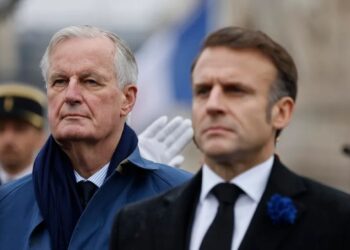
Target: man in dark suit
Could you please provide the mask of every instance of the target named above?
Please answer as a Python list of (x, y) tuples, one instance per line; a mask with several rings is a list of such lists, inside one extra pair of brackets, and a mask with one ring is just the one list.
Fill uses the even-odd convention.
[(194, 140), (204, 155), (204, 164), (201, 169), (191, 181), (158, 197), (126, 207), (116, 217), (111, 237), (111, 249), (151, 249), (155, 250), (206, 249), (272, 250), (277, 249), (289, 250), (314, 249), (350, 249), (350, 196), (346, 194), (291, 172), (281, 162), (275, 152), (277, 138), (290, 121), (295, 103), (297, 91), (297, 70), (293, 60), (286, 50), (262, 32), (240, 28), (228, 27), (212, 33), (205, 41), (201, 51), (192, 68)]

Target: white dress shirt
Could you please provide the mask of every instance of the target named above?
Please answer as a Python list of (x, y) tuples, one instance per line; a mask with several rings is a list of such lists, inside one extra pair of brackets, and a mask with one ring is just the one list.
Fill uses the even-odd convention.
[(98, 188), (100, 188), (104, 182), (105, 179), (107, 175), (109, 163), (108, 163), (105, 165), (98, 171), (87, 179), (86, 179), (80, 175), (79, 174), (78, 172), (74, 170), (74, 173), (76, 180), (77, 183), (81, 181), (90, 181), (95, 184)]
[[(233, 210), (234, 216), (234, 228), (232, 244), (231, 250), (237, 250), (246, 232), (255, 211), (265, 189), (267, 184), (268, 178), (270, 174), (274, 158), (272, 155), (268, 160), (246, 171), (229, 181), (242, 189), (245, 193), (240, 195), (236, 202)], [(202, 182), (201, 191), (195, 214), (192, 230), (190, 244), (190, 250), (198, 250), (206, 232), (213, 221), (215, 217), (219, 204), (214, 195), (210, 193), (213, 187), (220, 183), (225, 182), (225, 180), (223, 179), (214, 172), (206, 165), (204, 165), (202, 171)]]

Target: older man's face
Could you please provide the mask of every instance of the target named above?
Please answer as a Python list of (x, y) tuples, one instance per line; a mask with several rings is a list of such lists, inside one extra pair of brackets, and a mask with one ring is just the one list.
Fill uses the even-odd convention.
[(55, 139), (60, 142), (85, 141), (91, 143), (102, 141), (108, 138), (113, 138), (117, 140), (118, 133), (123, 127), (126, 116), (132, 108), (136, 93), (136, 86), (128, 86), (123, 89), (119, 89), (114, 66), (114, 58), (115, 50), (112, 42), (107, 38), (71, 38), (60, 43), (55, 47), (50, 56), (50, 66), (48, 74), (48, 114), (50, 129)]

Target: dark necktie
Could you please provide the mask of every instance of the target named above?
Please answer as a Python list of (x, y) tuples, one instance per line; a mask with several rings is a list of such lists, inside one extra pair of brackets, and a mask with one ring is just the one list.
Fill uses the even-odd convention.
[(220, 183), (213, 188), (211, 192), (213, 193), (219, 202), (219, 207), (215, 217), (204, 237), (199, 250), (229, 250), (231, 249), (233, 230), (234, 223), (233, 208), (236, 201), (242, 190), (234, 184), (226, 183)]
[(98, 188), (95, 184), (90, 181), (81, 181), (77, 183), (77, 189), (80, 201), (83, 208), (85, 208), (87, 205), (89, 201), (97, 189)]

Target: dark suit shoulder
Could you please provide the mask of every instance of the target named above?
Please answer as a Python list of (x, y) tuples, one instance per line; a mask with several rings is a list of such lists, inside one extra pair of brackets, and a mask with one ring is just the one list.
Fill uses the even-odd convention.
[(289, 169), (282, 163), (276, 158), (270, 177), (269, 182), (267, 187), (268, 195), (270, 195), (277, 191), (284, 195), (295, 197), (295, 196), (303, 199), (312, 200), (312, 204), (315, 206), (318, 205), (321, 207), (329, 207), (327, 206), (333, 204), (335, 205), (342, 204), (349, 209), (350, 203), (350, 195), (334, 188), (326, 185), (314, 180), (307, 177), (302, 176), (295, 173)]
[(301, 177), (308, 191), (308, 196), (312, 197), (313, 202), (312, 206), (322, 209), (323, 208), (332, 209), (336, 208), (338, 210), (344, 211), (350, 215), (350, 195), (344, 192), (329, 186), (323, 184), (317, 181), (310, 179), (306, 177)]
[[(155, 247), (156, 242), (155, 238), (165, 239), (174, 237), (178, 222), (177, 218), (182, 216), (178, 214), (174, 215), (173, 212), (177, 211), (181, 213), (182, 209), (178, 209), (178, 205), (181, 204), (181, 200), (187, 199), (183, 197), (184, 191), (189, 185), (193, 179), (181, 185), (154, 197), (150, 198), (130, 204), (121, 209), (114, 220), (111, 239), (111, 249), (125, 249), (130, 250), (147, 249), (182, 249), (173, 245), (169, 248)], [(166, 246), (169, 242), (166, 239)]]
[(154, 213), (156, 211), (161, 207), (180, 196), (182, 192), (186, 189), (190, 181), (186, 181), (186, 182), (165, 192), (140, 201), (134, 202), (136, 203), (129, 204), (122, 209), (124, 213), (130, 216), (134, 213), (134, 215), (139, 213), (143, 214), (147, 216)]

